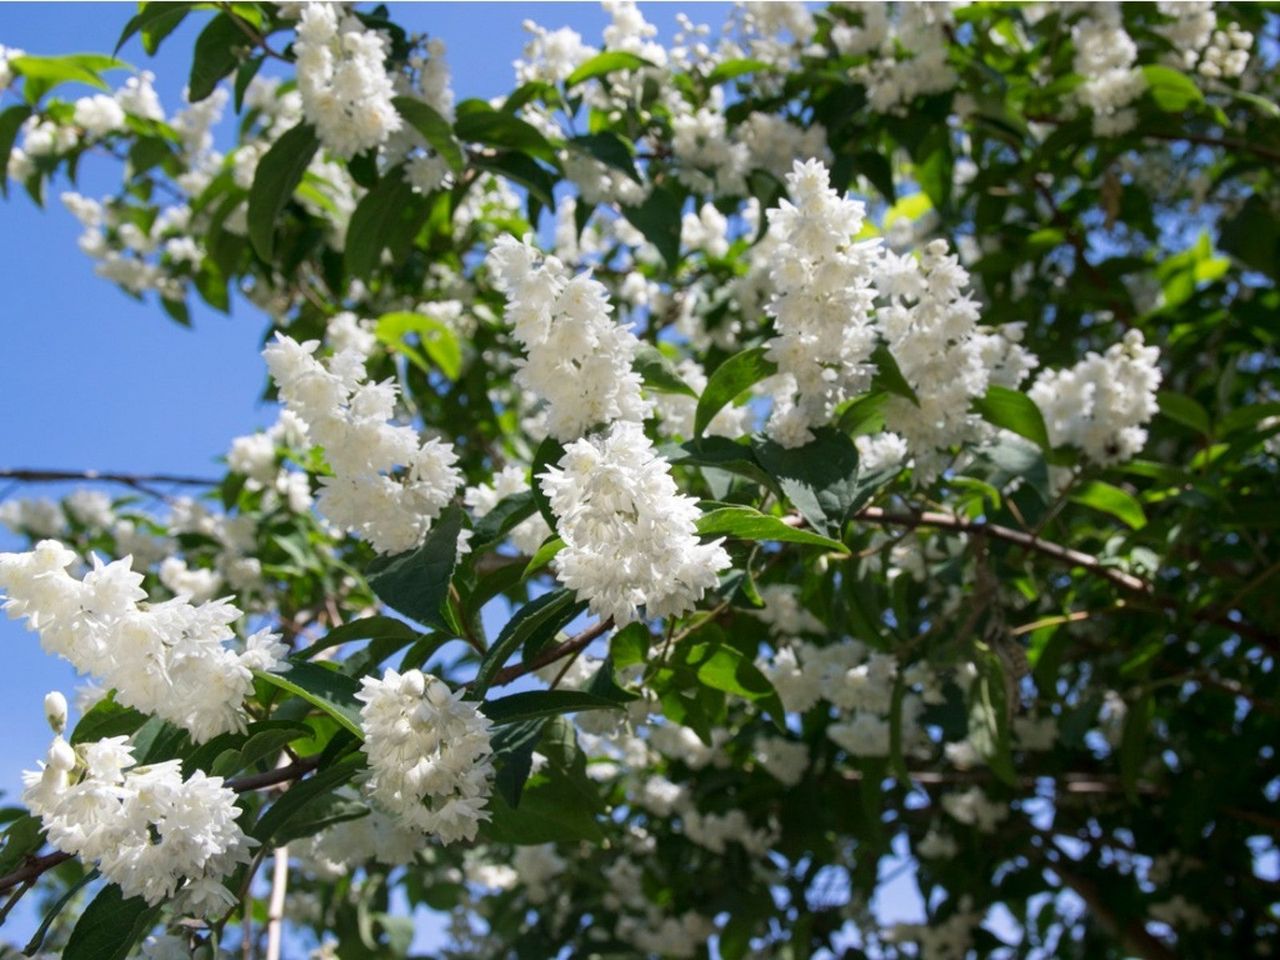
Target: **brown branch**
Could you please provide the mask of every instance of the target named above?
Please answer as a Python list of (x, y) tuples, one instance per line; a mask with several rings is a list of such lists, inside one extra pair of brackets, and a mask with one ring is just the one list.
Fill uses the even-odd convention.
[(189, 486), (216, 487), (220, 481), (208, 478), (163, 474), (129, 474), (92, 470), (59, 470), (20, 468), (0, 468), (0, 478), (21, 482), (41, 483), (52, 482), (108, 482), (134, 487), (150, 483)]
[[(972, 536), (983, 536), (1009, 543), (1039, 554), (1065, 566), (1081, 568), (1092, 575), (1108, 581), (1126, 592), (1137, 595), (1164, 610), (1188, 616), (1193, 620), (1218, 626), (1254, 640), (1275, 653), (1280, 653), (1280, 637), (1253, 625), (1210, 610), (1185, 610), (1177, 599), (1157, 594), (1153, 585), (1146, 580), (1107, 565), (1097, 557), (1042, 539), (1033, 534), (986, 522), (976, 522), (949, 514), (929, 511), (895, 513), (878, 507), (866, 507), (854, 515), (853, 520), (884, 525), (931, 528), (954, 531)], [(788, 522), (803, 525), (802, 518), (792, 518)]]
[(564, 657), (581, 651), (613, 627), (612, 617), (600, 621), (572, 637), (541, 653), (530, 661), (508, 667), (498, 671), (490, 686), (499, 686), (504, 685), (557, 661)]

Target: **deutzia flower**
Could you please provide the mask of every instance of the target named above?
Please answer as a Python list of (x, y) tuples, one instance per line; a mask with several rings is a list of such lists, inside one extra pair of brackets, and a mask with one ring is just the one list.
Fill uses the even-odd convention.
[(372, 799), (404, 825), (440, 838), (445, 844), (474, 839), (479, 823), (490, 816), (486, 809), (493, 772), (488, 718), (479, 712), (478, 703), (467, 701), (441, 681), (416, 669), (400, 674), (388, 668), (382, 678), (364, 677), (357, 698), (365, 703), (360, 712), (365, 736), (363, 747), (371, 772), (366, 786)]
[(399, 394), (394, 382), (367, 383), (365, 364), (373, 339), (349, 314), (331, 320), (329, 335), (337, 351), (324, 363), (314, 357), (319, 341), (297, 342), (282, 333), (262, 352), (285, 402), (306, 425), (310, 439), (322, 446), (334, 474), (323, 478), (317, 507), (331, 522), (366, 539), (378, 553), (396, 554), (419, 545), (462, 481), (452, 445), (432, 438), (423, 443), (414, 427), (391, 424)]
[(776, 293), (766, 308), (778, 334), (767, 343), (767, 357), (777, 364), (782, 385), (768, 428), (771, 437), (786, 447), (802, 446), (814, 437), (809, 428), (829, 421), (838, 403), (863, 391), (870, 384), (873, 368), (868, 362), (877, 338), (869, 316), (876, 295), (872, 283), (879, 254), (879, 240), (856, 243), (851, 239), (860, 229), (865, 209), (861, 202), (841, 197), (829, 185), (829, 173), (821, 161), (796, 162), (786, 181), (791, 200), (768, 212), (770, 232), (778, 247), (768, 270)]
[(547, 431), (559, 440), (576, 439), (594, 425), (619, 420), (640, 421), (649, 415), (651, 405), (642, 399), (640, 377), (632, 368), (639, 341), (632, 332), (612, 319), (606, 287), (586, 274), (571, 277), (557, 257), (542, 257), (532, 246), (505, 235), (498, 239), (487, 260), (496, 286), (508, 297), (507, 318), (528, 355), (518, 361), (517, 383), (547, 400)]
[(303, 9), (297, 28), (298, 38), (293, 47), (297, 64), (297, 79), (304, 115), (314, 125), (319, 138), (328, 151), (345, 160), (381, 144), (403, 124), (391, 101), (395, 91), (384, 65), (386, 53), (384, 40), (378, 33), (365, 29), (358, 19), (344, 13), (339, 5), (330, 3), (308, 3)]
[(693, 498), (679, 494), (667, 462), (657, 455), (639, 423), (619, 420), (603, 435), (570, 443), (561, 461), (537, 477), (558, 520), (557, 528), (566, 545), (552, 561), (559, 581), (588, 601), (591, 611), (620, 625), (636, 620), (642, 605), (648, 618), (678, 616), (693, 608), (707, 590), (717, 586), (719, 571), (731, 565), (721, 539), (701, 544), (695, 529), (700, 513)]
[(58, 736), (40, 770), (25, 772), (23, 801), (40, 818), (52, 846), (98, 868), (104, 877), (120, 886), (125, 897), (140, 896), (153, 906), (178, 894), (180, 909), (195, 915), (214, 916), (235, 904), (235, 897), (218, 882), (240, 863), (248, 863), (253, 842), (239, 827), (235, 793), (223, 785), (222, 779), (197, 771), (184, 781), (179, 759), (144, 767), (136, 765), (126, 736), (70, 747)]
[(1130, 459), (1140, 451), (1146, 441), (1145, 425), (1158, 411), (1156, 392), (1163, 376), (1158, 366), (1159, 348), (1145, 345), (1142, 332), (1135, 329), (1127, 332), (1122, 342), (1111, 346), (1102, 356), (1093, 351), (1068, 370), (1042, 372), (1028, 393), (1043, 413), (1052, 445), (1069, 444), (1079, 447), (1091, 461), (1101, 464), (1113, 464)]
[(70, 661), (79, 671), (101, 677), (108, 688), (114, 687), (116, 702), (160, 717), (186, 729), (197, 743), (222, 733), (243, 730), (247, 718), (242, 704), (252, 691), (254, 669), (279, 670), (287, 668), (282, 659), (287, 650), (275, 635), (263, 630), (247, 639), (245, 652), (238, 653), (224, 644), (235, 637), (229, 628), (243, 613), (225, 599), (194, 606), (185, 595), (157, 604), (144, 604), (143, 576), (133, 571), (129, 557), (105, 565), (93, 555), (93, 568), (79, 581), (65, 569), (77, 560), (75, 553), (56, 541), (45, 540), (29, 553), (0, 554), (0, 589), (9, 597), (3, 606), (11, 618), (26, 617), (28, 628), (39, 632), (43, 648)]

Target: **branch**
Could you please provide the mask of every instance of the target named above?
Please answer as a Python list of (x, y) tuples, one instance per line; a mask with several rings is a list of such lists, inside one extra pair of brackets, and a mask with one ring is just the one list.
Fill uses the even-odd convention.
[(168, 474), (130, 474), (100, 471), (91, 469), (83, 470), (58, 470), (23, 468), (0, 468), (0, 478), (21, 482), (41, 483), (54, 482), (109, 482), (146, 490), (146, 485), (151, 483), (184, 486), (216, 487), (220, 481), (212, 479)]
[[(877, 507), (866, 507), (852, 516), (854, 520), (876, 524), (951, 530), (973, 536), (984, 536), (1003, 541), (1042, 555), (1065, 566), (1081, 568), (1129, 593), (1139, 595), (1162, 609), (1187, 616), (1196, 621), (1216, 625), (1254, 640), (1275, 653), (1280, 653), (1280, 637), (1253, 625), (1210, 610), (1187, 610), (1174, 598), (1157, 594), (1153, 585), (1146, 580), (1107, 565), (1097, 557), (1042, 539), (1037, 535), (986, 522), (975, 522), (946, 513), (928, 511), (896, 513)], [(787, 521), (803, 525), (802, 518), (795, 517)]]
[(1125, 922), (1118, 917), (1111, 904), (1092, 880), (1062, 866), (1060, 862), (1052, 862), (1049, 868), (1085, 902), (1093, 916), (1117, 939), (1125, 950), (1144, 960), (1177, 960), (1177, 955), (1166, 945), (1147, 931), (1141, 920)]
[(504, 685), (555, 662), (564, 657), (581, 651), (613, 627), (612, 617), (598, 622), (572, 637), (538, 655), (531, 661), (505, 668), (497, 672), (490, 686), (499, 686)]

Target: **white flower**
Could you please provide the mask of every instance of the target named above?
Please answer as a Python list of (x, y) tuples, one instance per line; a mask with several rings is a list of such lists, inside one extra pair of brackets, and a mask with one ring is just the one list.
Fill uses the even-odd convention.
[(719, 572), (731, 563), (719, 540), (701, 544), (695, 528), (700, 514), (694, 498), (679, 494), (667, 462), (657, 455), (639, 423), (623, 421), (614, 422), (607, 434), (571, 443), (559, 463), (537, 477), (557, 519), (557, 530), (566, 544), (552, 562), (560, 582), (588, 601), (592, 611), (621, 625), (637, 619), (642, 605), (648, 618), (678, 616), (693, 608), (707, 590), (717, 586)]
[(992, 801), (979, 786), (975, 786), (966, 791), (948, 793), (942, 797), (942, 807), (948, 814), (961, 823), (976, 827), (980, 833), (993, 834), (1000, 823), (1009, 817), (1009, 807), (1004, 803)]
[(479, 823), (490, 816), (486, 809), (493, 773), (488, 718), (479, 712), (477, 702), (464, 700), (441, 681), (414, 669), (401, 675), (389, 668), (381, 678), (365, 677), (357, 697), (365, 703), (360, 713), (365, 735), (363, 749), (368, 758), (370, 774), (367, 786), (372, 799), (406, 826), (440, 838), (445, 843), (474, 839)]
[(837, 404), (867, 389), (874, 369), (868, 362), (877, 338), (869, 316), (875, 295), (872, 282), (879, 253), (879, 240), (856, 243), (851, 239), (861, 228), (864, 211), (862, 202), (840, 197), (829, 185), (829, 173), (821, 161), (796, 162), (786, 181), (791, 200), (768, 212), (770, 233), (777, 245), (768, 270), (776, 293), (766, 308), (778, 334), (767, 343), (767, 356), (778, 365), (780, 386), (768, 427), (771, 437), (786, 446), (800, 446), (812, 439), (810, 428), (830, 421)]
[(83, 129), (86, 136), (92, 138), (100, 138), (125, 127), (125, 112), (117, 100), (102, 94), (99, 94), (77, 100), (74, 109), (74, 122)]
[(527, 353), (518, 362), (517, 383), (548, 401), (547, 431), (561, 441), (579, 437), (592, 426), (617, 420), (642, 421), (652, 408), (641, 397), (641, 380), (632, 367), (638, 344), (635, 334), (612, 319), (606, 287), (586, 274), (570, 277), (557, 257), (542, 257), (532, 246), (505, 235), (498, 239), (487, 260), (496, 286), (508, 297), (506, 316)]
[(1137, 59), (1137, 47), (1122, 25), (1119, 5), (1115, 3), (1101, 3), (1089, 6), (1089, 15), (1072, 28), (1072, 38), (1076, 49), (1072, 70), (1083, 77), (1083, 82), (1076, 88), (1075, 95), (1080, 104), (1092, 112), (1094, 134), (1100, 136), (1116, 136), (1127, 132), (1136, 124), (1137, 114), (1129, 105), (1144, 92), (1146, 84), (1142, 70), (1134, 65)]
[(141, 588), (142, 575), (131, 570), (129, 557), (106, 565), (93, 555), (93, 568), (79, 581), (65, 570), (76, 560), (75, 554), (56, 541), (45, 540), (29, 553), (0, 555), (0, 589), (9, 597), (3, 606), (11, 618), (26, 617), (29, 629), (39, 631), (43, 648), (70, 661), (79, 670), (102, 678), (108, 688), (115, 687), (117, 703), (156, 715), (188, 730), (195, 742), (203, 742), (220, 733), (243, 730), (247, 719), (242, 703), (252, 693), (253, 669), (279, 669), (284, 648), (260, 638), (251, 650), (239, 655), (225, 644), (235, 637), (229, 627), (242, 613), (225, 599), (193, 606), (185, 597), (144, 605), (147, 595)]
[(95, 864), (107, 880), (119, 884), (125, 897), (141, 896), (151, 905), (186, 893), (185, 906), (190, 913), (203, 916), (225, 911), (236, 899), (218, 883), (240, 863), (248, 863), (253, 842), (239, 827), (235, 793), (223, 786), (223, 780), (197, 771), (184, 781), (178, 759), (147, 767), (136, 767), (126, 736), (81, 745), (75, 752), (58, 737), (40, 771), (24, 772), (24, 802), (41, 819), (51, 845), (90, 864)]
[(774, 736), (762, 737), (756, 741), (756, 760), (773, 776), (787, 786), (795, 786), (803, 777), (809, 765), (809, 750), (805, 744)]
[(53, 691), (45, 695), (44, 702), (44, 710), (46, 719), (55, 734), (62, 734), (66, 727), (68, 715), (68, 705), (65, 697), (61, 692)]
[(1158, 412), (1156, 394), (1162, 375), (1158, 366), (1159, 348), (1145, 345), (1141, 331), (1127, 331), (1121, 343), (1114, 344), (1102, 355), (1092, 352), (1068, 370), (1042, 372), (1028, 393), (1043, 412), (1052, 445), (1069, 444), (1080, 448), (1090, 460), (1103, 465), (1122, 462), (1135, 456), (1146, 442), (1145, 424)]
[(299, 20), (294, 48), (297, 67), (297, 81), (305, 117), (315, 125), (318, 137), (329, 152), (345, 160), (382, 144), (403, 125), (391, 101), (396, 92), (383, 64), (387, 53), (382, 35), (369, 30), (335, 3), (306, 3)]
[(334, 475), (322, 477), (318, 508), (331, 522), (366, 539), (379, 553), (396, 554), (418, 546), (461, 482), (452, 445), (432, 438), (424, 443), (412, 427), (390, 424), (399, 394), (394, 382), (366, 383), (365, 359), (374, 342), (371, 334), (346, 313), (331, 321), (329, 335), (337, 350), (324, 364), (314, 357), (319, 341), (300, 344), (282, 333), (262, 352), (289, 410), (305, 423), (310, 440), (322, 446)]
[[(526, 469), (513, 465), (508, 465), (494, 475), (492, 483), (468, 488), (464, 495), (464, 503), (470, 508), (477, 519), (484, 517), (501, 501), (510, 496), (526, 492), (530, 489)], [(508, 535), (514, 547), (524, 554), (533, 554), (551, 534), (551, 529), (540, 513), (536, 512), (512, 528)]]

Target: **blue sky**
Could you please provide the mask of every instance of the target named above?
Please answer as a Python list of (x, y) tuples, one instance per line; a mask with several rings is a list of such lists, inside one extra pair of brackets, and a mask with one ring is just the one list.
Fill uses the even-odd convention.
[[(265, 373), (257, 353), (265, 324), (253, 308), (239, 302), (229, 318), (193, 303), (194, 330), (182, 329), (166, 319), (154, 303), (138, 303), (94, 275), (91, 261), (76, 249), (79, 226), (55, 199), (66, 185), (56, 185), (47, 210), (39, 211), (20, 189), (0, 209), (0, 263), (4, 263), (4, 350), (0, 352), (0, 376), (7, 414), (0, 435), (0, 466), (210, 475), (231, 438), (271, 423), (274, 413), (259, 402)], [(498, 95), (512, 88), (512, 67), (526, 38), (520, 24), (527, 18), (549, 27), (572, 26), (594, 43), (609, 18), (595, 4), (399, 4), (393, 15), (407, 27), (445, 39), (458, 97)], [(42, 653), (35, 637), (16, 623), (0, 620), (0, 637), (9, 667), (0, 677), (0, 709), (6, 735), (0, 743), (0, 786), (10, 803), (20, 788), (20, 771), (38, 760), (49, 737), (40, 706), (45, 692), (56, 688), (70, 693), (77, 680), (68, 666)], [(0, 4), (0, 43), (36, 54), (110, 51), (133, 7), (129, 4)], [(178, 108), (195, 36), (205, 17), (196, 17), (170, 37), (157, 58), (147, 58), (136, 41), (125, 46), (121, 58), (157, 73), (157, 87), (168, 111)], [(717, 27), (724, 20), (726, 4), (646, 5), (645, 14), (670, 38), (679, 11)], [(85, 163), (79, 190), (92, 197), (112, 192), (118, 172), (111, 165)], [(11, 918), (5, 939), (22, 937), (35, 922), (28, 904)], [(904, 890), (880, 901), (898, 917), (910, 895)], [(23, 495), (61, 495), (73, 487), (23, 488)], [(0, 528), (0, 551), (22, 545)]]

